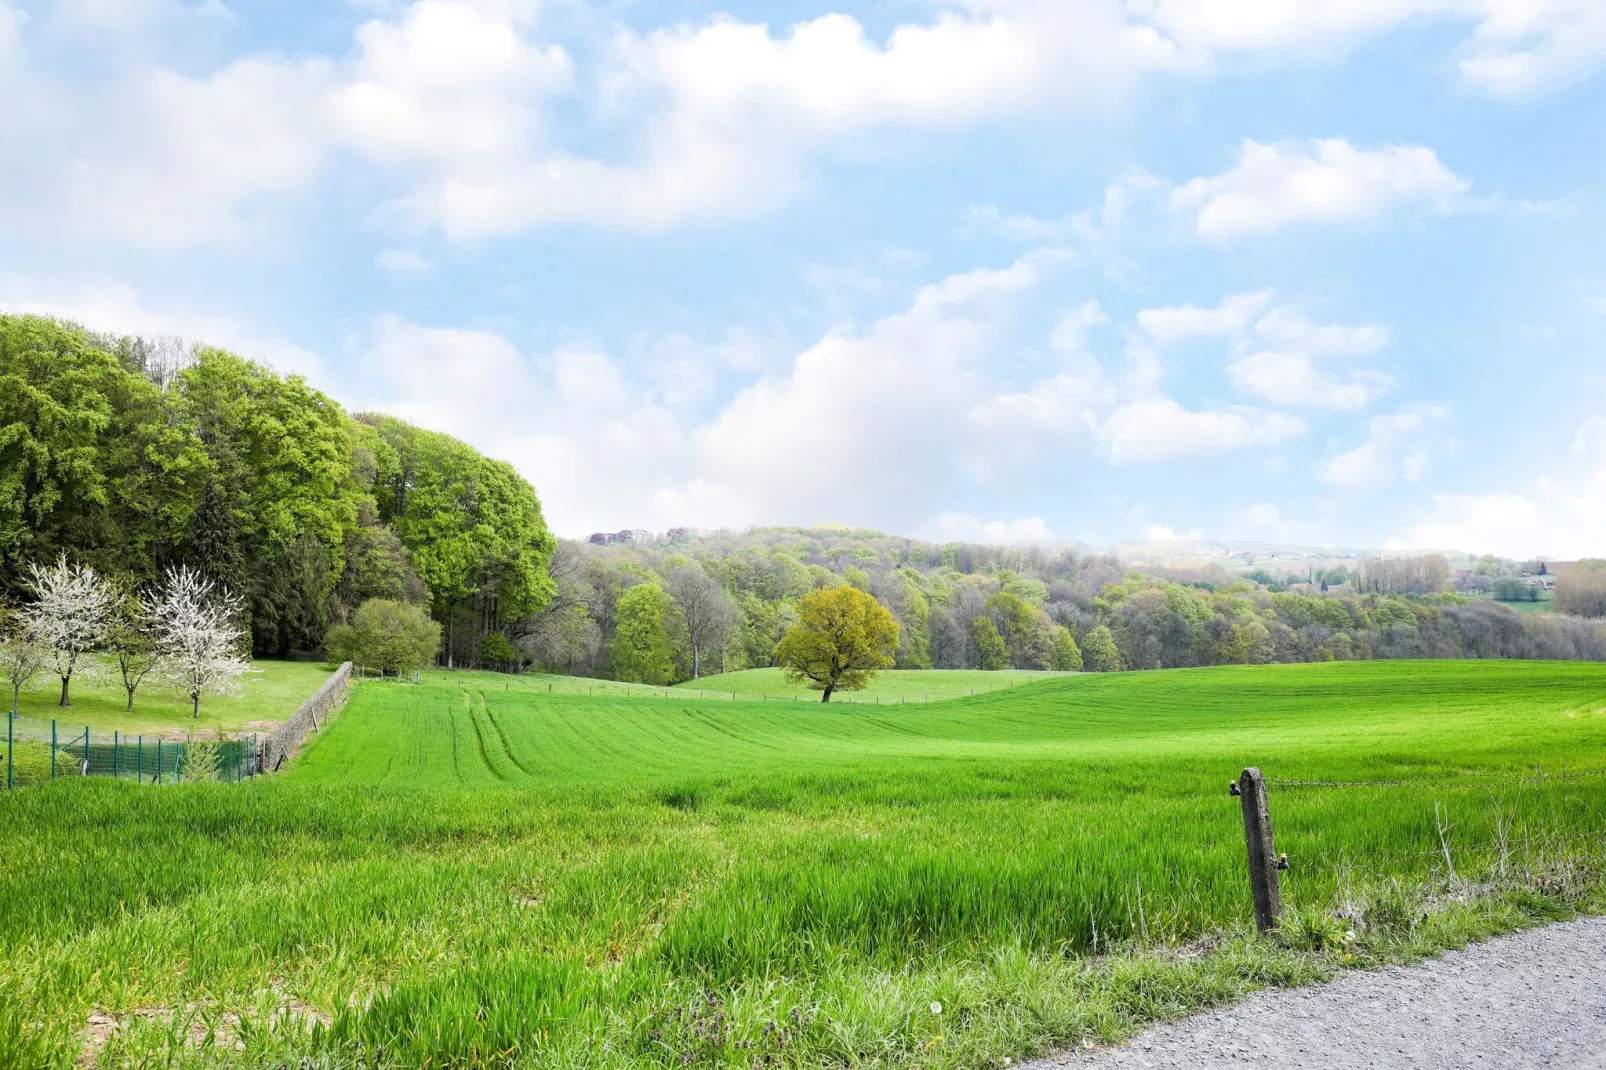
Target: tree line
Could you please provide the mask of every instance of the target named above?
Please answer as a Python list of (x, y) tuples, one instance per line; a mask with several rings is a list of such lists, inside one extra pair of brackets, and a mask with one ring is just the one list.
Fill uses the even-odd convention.
[(234, 598), (247, 649), (258, 655), (322, 650), (331, 625), (349, 624), (355, 609), (374, 598), (424, 608), (442, 627), (447, 664), (479, 659), (489, 635), (504, 644), (511, 623), (542, 608), (554, 590), (546, 568), (554, 549), (535, 491), (510, 465), (484, 457), (457, 439), (378, 414), (352, 414), (296, 376), (284, 376), (223, 350), (162, 340), (96, 335), (72, 324), (35, 316), (0, 316), (0, 601), (16, 606), (31, 598), (29, 567), (65, 556), (125, 590), (155, 589), (173, 569), (185, 568)]
[(1230, 664), (1397, 658), (1513, 657), (1606, 660), (1606, 625), (1554, 614), (1522, 616), (1499, 602), (1455, 593), (1443, 558), (1372, 559), (1325, 577), (1322, 583), (1264, 583), (1220, 569), (1128, 568), (1111, 556), (1060, 549), (929, 543), (866, 531), (826, 528), (768, 528), (739, 533), (627, 532), (559, 544), (551, 564), (555, 594), (546, 608), (512, 623), (508, 636), (521, 661), (549, 671), (665, 684), (715, 672), (779, 664), (776, 648), (797, 618), (799, 602), (812, 591), (847, 586), (867, 593), (887, 609), (898, 624), (896, 668), (1124, 670)]

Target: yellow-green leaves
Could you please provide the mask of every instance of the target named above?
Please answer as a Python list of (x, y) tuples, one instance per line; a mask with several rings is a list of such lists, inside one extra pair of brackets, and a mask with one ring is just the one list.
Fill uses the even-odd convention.
[(891, 613), (870, 595), (849, 585), (817, 589), (797, 602), (798, 622), (785, 634), (776, 649), (776, 659), (794, 682), (806, 680), (811, 689), (822, 691), (825, 702), (835, 690), (858, 690), (864, 687), (879, 669), (893, 665), (898, 645), (899, 625)]

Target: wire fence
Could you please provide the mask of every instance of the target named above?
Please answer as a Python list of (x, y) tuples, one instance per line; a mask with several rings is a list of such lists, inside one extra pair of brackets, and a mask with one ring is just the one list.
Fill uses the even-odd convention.
[(259, 742), (255, 734), (234, 739), (177, 741), (163, 737), (127, 736), (118, 731), (95, 733), (90, 726), (65, 730), (52, 719), (49, 741), (18, 737), (16, 713), (8, 713), (4, 761), (6, 789), (76, 777), (109, 777), (156, 785), (202, 780), (238, 783), (261, 773)]

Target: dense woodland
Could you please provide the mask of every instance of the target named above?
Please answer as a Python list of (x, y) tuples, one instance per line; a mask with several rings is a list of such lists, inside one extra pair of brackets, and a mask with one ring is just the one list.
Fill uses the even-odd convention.
[(545, 605), (553, 589), (546, 569), (554, 548), (534, 490), (509, 465), (483, 457), (460, 441), (383, 416), (350, 414), (297, 377), (285, 377), (222, 350), (99, 335), (46, 318), (0, 316), (0, 596), (15, 602), (25, 596), (28, 564), (66, 555), (129, 588), (151, 587), (173, 566), (187, 565), (240, 597), (253, 651), (258, 654), (321, 650), (328, 629), (372, 597), (427, 603), (448, 637), (443, 656), (456, 662), (477, 657), (488, 633)]
[[(328, 633), (372, 598), (425, 606), (442, 627), (444, 664), (550, 671), (661, 683), (772, 663), (799, 599), (815, 588), (848, 584), (875, 596), (899, 621), (899, 668), (1116, 670), (1225, 664), (1424, 657), (1526, 657), (1606, 660), (1606, 624), (1558, 614), (1521, 615), (1496, 601), (1455, 592), (1442, 558), (1378, 560), (1304, 583), (1206, 570), (1128, 569), (1111, 556), (1050, 549), (931, 543), (842, 528), (773, 528), (734, 533), (620, 531), (560, 543), (548, 533), (535, 490), (510, 467), (446, 436), (383, 415), (351, 414), (303, 382), (217, 349), (103, 336), (39, 317), (0, 317), (0, 598), (22, 596), (27, 563), (67, 555), (129, 585), (152, 585), (170, 566), (187, 565), (241, 597), (251, 644), (257, 654), (322, 650)], [(1556, 602), (1586, 615), (1606, 616), (1606, 570), (1586, 562)]]

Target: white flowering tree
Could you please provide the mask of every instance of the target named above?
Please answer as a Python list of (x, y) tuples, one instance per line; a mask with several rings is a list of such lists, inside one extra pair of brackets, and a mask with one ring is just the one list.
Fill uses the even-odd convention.
[(63, 554), (54, 565), (42, 567), (35, 563), (30, 564), (30, 588), (35, 600), (23, 608), (21, 615), (29, 631), (52, 651), (54, 670), (61, 680), (60, 706), (70, 706), (70, 683), (82, 655), (100, 644), (106, 635), (116, 598), (113, 590), (93, 568), (71, 564)]
[(169, 675), (186, 690), (192, 701), (192, 716), (198, 717), (200, 697), (205, 693), (226, 693), (237, 689), (240, 677), (250, 669), (242, 653), (246, 634), (232, 622), (241, 614), (242, 600), (185, 566), (169, 570), (149, 605), (159, 650)]

